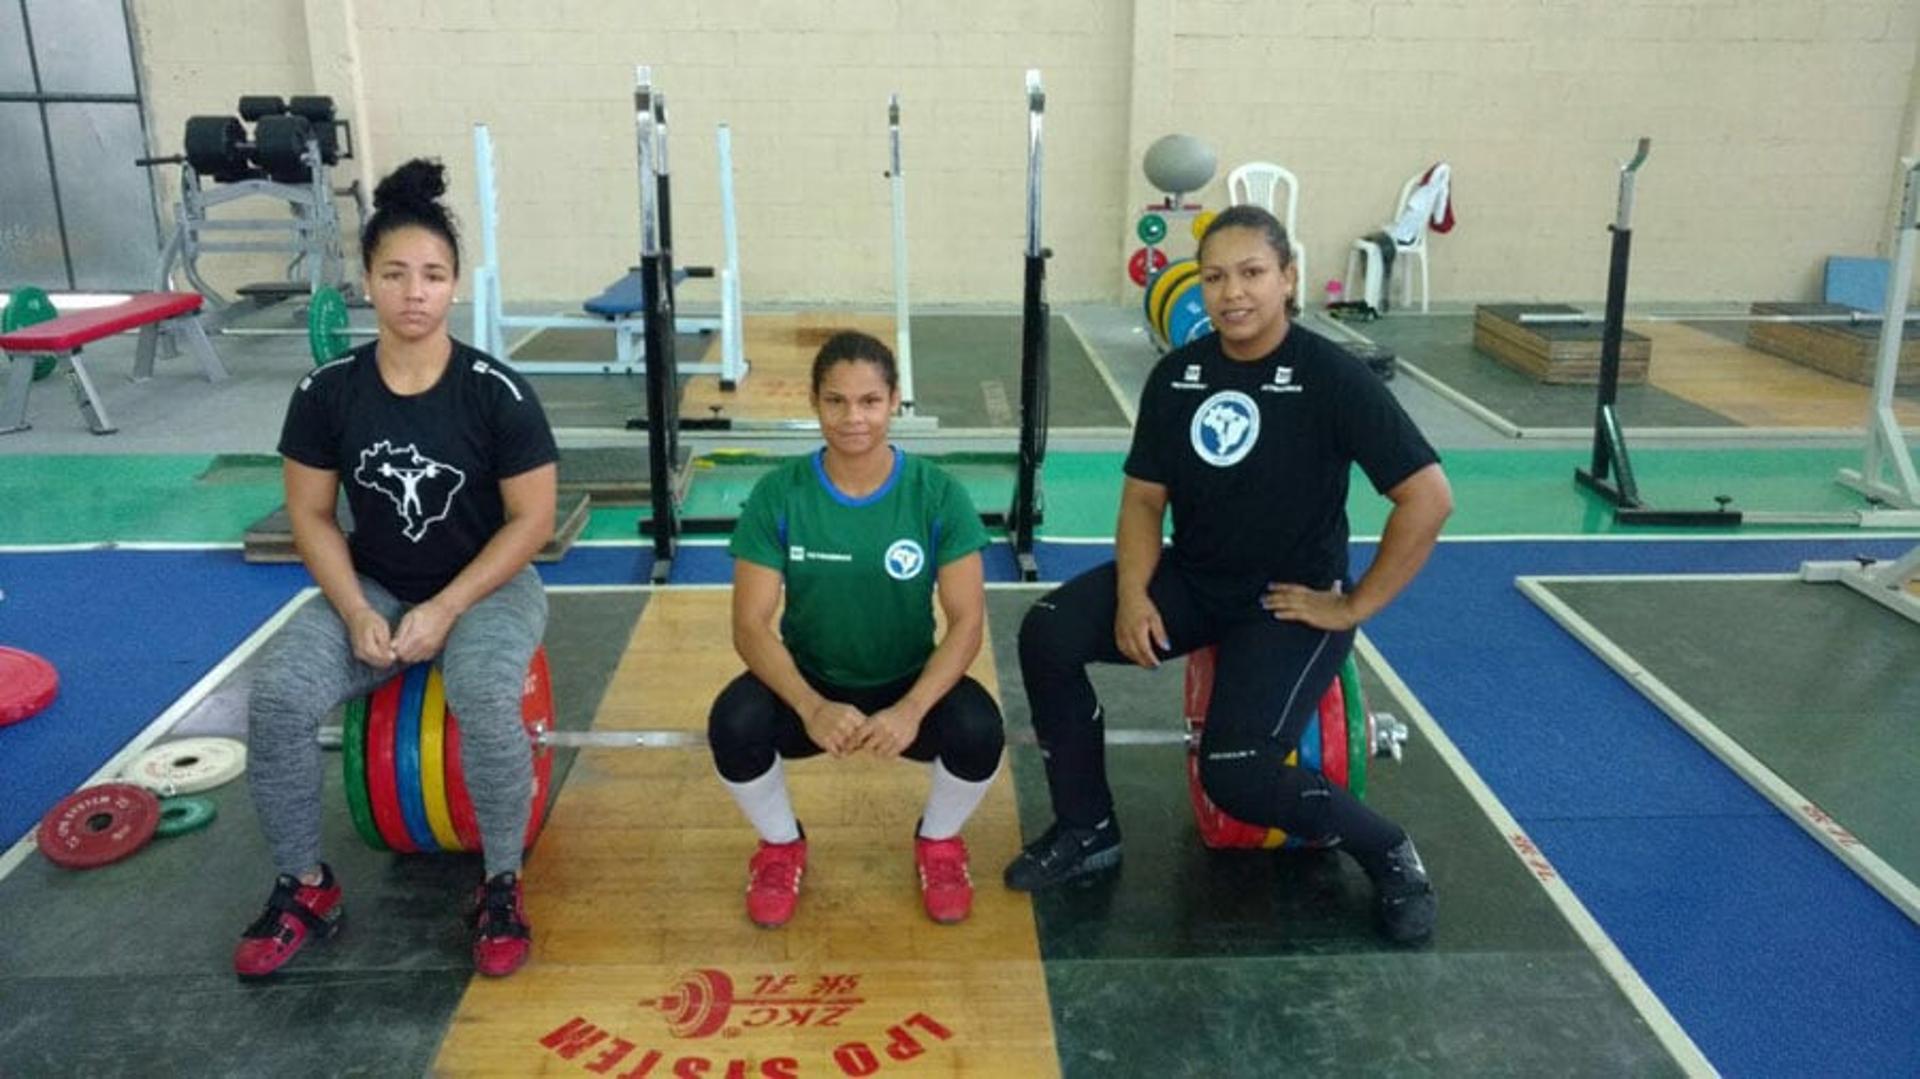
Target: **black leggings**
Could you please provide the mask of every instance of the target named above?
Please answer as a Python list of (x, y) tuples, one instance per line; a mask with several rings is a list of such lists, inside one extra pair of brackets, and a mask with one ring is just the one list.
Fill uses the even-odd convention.
[[(1345, 844), (1360, 856), (1387, 849), (1404, 837), (1404, 831), (1310, 769), (1284, 764), (1352, 646), (1353, 631), (1331, 632), (1275, 619), (1250, 598), (1245, 609), (1223, 609), (1191, 584), (1173, 559), (1164, 557), (1147, 589), (1166, 627), (1170, 645), (1161, 658), (1175, 657), (1210, 644), (1217, 646), (1217, 664), (1207, 722), (1199, 749), (1201, 783), (1214, 803), (1235, 818), (1316, 840)], [(1113, 801), (1105, 770), (1103, 716), (1085, 667), (1089, 662), (1130, 663), (1115, 644), (1116, 569), (1110, 562), (1067, 582), (1035, 603), (1023, 620), (1019, 641), (1022, 672), (1056, 815), (1069, 826), (1092, 827), (1113, 812)]]
[[(773, 766), (775, 754), (788, 759), (808, 758), (824, 751), (809, 738), (798, 714), (749, 671), (736, 678), (717, 697), (709, 717), (709, 740), (717, 770), (730, 782), (746, 782), (764, 775)], [(906, 757), (927, 763), (938, 758), (955, 777), (972, 782), (987, 780), (995, 773), (1005, 744), (1001, 712), (989, 693), (973, 678), (965, 676), (927, 713), (913, 742), (903, 751)], [(861, 688), (836, 687), (808, 676), (809, 685), (829, 699), (850, 704), (869, 715), (903, 698), (918, 678), (917, 674), (885, 686)]]

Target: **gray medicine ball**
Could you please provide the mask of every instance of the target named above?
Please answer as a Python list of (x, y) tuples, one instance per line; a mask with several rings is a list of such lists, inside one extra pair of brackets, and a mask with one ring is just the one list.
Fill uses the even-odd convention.
[(1183, 194), (1202, 190), (1211, 180), (1217, 167), (1217, 156), (1212, 148), (1194, 136), (1171, 133), (1155, 141), (1147, 150), (1143, 160), (1143, 170), (1150, 183), (1159, 191), (1169, 194)]

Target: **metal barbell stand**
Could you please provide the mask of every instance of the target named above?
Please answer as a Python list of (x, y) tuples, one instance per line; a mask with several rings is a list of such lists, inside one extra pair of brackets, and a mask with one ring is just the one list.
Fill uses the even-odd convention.
[[(1892, 404), (1903, 337), (1902, 327), (1907, 317), (1908, 297), (1912, 286), (1916, 239), (1920, 234), (1920, 157), (1903, 158), (1904, 180), (1892, 271), (1889, 275), (1864, 457), (1861, 470), (1841, 469), (1836, 481), (1861, 493), (1873, 501), (1911, 511), (1920, 509), (1920, 482)], [(1805, 562), (1799, 570), (1803, 582), (1839, 582), (1915, 621), (1920, 621), (1920, 599), (1907, 587), (1920, 576), (1920, 544), (1898, 559), (1881, 562)]]
[(1027, 242), (1025, 251), (1022, 320), (1021, 405), (1017, 468), (1013, 501), (1005, 521), (1022, 581), (1038, 581), (1039, 571), (1033, 551), (1036, 527), (1041, 518), (1040, 470), (1046, 451), (1049, 386), (1049, 310), (1046, 299), (1046, 261), (1053, 253), (1042, 245), (1043, 129), (1045, 94), (1038, 68), (1026, 72), (1028, 107), (1027, 204)]
[[(1869, 508), (1838, 512), (1754, 511), (1731, 508), (1731, 498), (1720, 496), (1718, 509), (1662, 509), (1647, 505), (1640, 497), (1622, 430), (1614, 409), (1623, 323), (1635, 175), (1648, 156), (1649, 139), (1640, 139), (1634, 157), (1621, 166), (1619, 202), (1615, 224), (1601, 350), (1601, 371), (1590, 468), (1576, 469), (1576, 483), (1599, 494), (1615, 507), (1615, 520), (1622, 524), (1729, 527), (1745, 524), (1886, 527), (1920, 527), (1920, 480), (1891, 405), (1913, 276), (1917, 206), (1920, 201), (1920, 158), (1902, 159), (1904, 182), (1901, 215), (1896, 229), (1894, 265), (1889, 279), (1879, 346), (1862, 470), (1842, 469), (1836, 481), (1865, 495)], [(1586, 316), (1547, 316), (1523, 321), (1577, 321)], [(1892, 481), (1884, 476), (1889, 468), (1896, 474)]]

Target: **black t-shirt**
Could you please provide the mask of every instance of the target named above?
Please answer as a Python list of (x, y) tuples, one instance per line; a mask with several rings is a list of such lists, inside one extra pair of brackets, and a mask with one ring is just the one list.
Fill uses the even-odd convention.
[(1392, 395), (1365, 365), (1325, 339), (1295, 324), (1274, 352), (1256, 363), (1231, 360), (1211, 334), (1162, 358), (1146, 383), (1125, 470), (1129, 476), (1168, 487), (1174, 525), (1173, 557), (1213, 599), (1231, 604), (1253, 599), (1270, 580), (1325, 588), (1346, 577), (1349, 528), (1345, 512), (1352, 464), (1358, 463), (1377, 491), (1387, 491), (1439, 457)]
[(531, 387), (519, 374), (458, 341), (444, 375), (427, 391), (407, 397), (392, 393), (379, 375), (372, 343), (307, 374), (294, 391), (277, 450), (302, 465), (337, 472), (355, 522), (349, 545), (355, 567), (407, 603), (428, 600), (457, 575), (505, 523), (499, 482), (557, 460), (557, 449), (548, 422)]

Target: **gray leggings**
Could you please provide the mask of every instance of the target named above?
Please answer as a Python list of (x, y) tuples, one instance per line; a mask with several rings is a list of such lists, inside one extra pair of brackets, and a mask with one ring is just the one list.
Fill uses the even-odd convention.
[[(295, 876), (321, 862), (322, 752), (316, 741), (319, 724), (337, 703), (371, 692), (401, 669), (369, 667), (353, 655), (344, 623), (323, 596), (305, 604), (266, 646), (250, 692), (248, 775), (255, 805), (278, 872)], [(439, 657), (448, 707), (460, 717), (461, 764), (481, 834), (487, 876), (519, 870), (529, 815), (532, 784), (531, 755), (520, 717), (522, 685), (531, 656), (543, 637), (548, 607), (543, 584), (529, 566), (458, 618)], [(395, 626), (409, 607), (364, 575), (358, 579), (369, 603)]]

